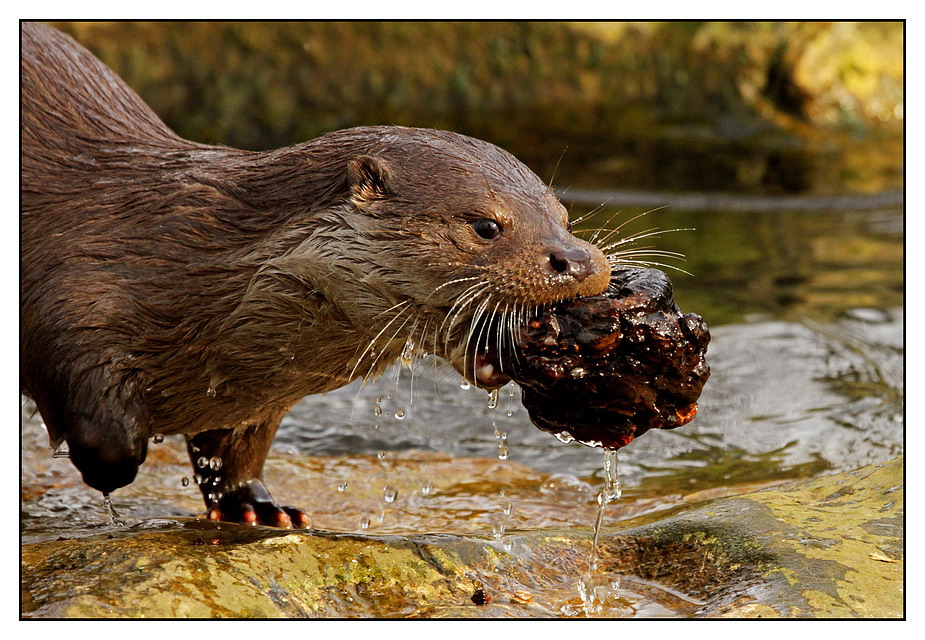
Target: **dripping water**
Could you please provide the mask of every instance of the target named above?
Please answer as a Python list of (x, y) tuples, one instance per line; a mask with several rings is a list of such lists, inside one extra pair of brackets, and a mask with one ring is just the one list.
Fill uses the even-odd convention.
[(114, 508), (110, 494), (104, 493), (103, 495), (104, 507), (109, 520), (112, 525), (120, 527), (126, 527), (127, 523), (125, 522)]
[[(600, 612), (601, 606), (594, 583), (594, 576), (597, 569), (598, 544), (606, 507), (611, 502), (617, 500), (622, 496), (622, 490), (619, 480), (617, 449), (604, 449), (604, 484), (597, 498), (598, 504), (598, 512), (594, 527), (593, 536), (589, 558), (587, 575), (579, 580), (579, 592), (582, 602), (582, 607), (586, 615), (594, 615)], [(619, 589), (619, 579), (611, 583), (611, 590)]]

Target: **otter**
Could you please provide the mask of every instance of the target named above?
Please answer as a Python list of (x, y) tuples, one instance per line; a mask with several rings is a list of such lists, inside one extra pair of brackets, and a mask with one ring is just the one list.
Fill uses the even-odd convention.
[(260, 153), (192, 142), (177, 136), (117, 75), (67, 35), (40, 23), (21, 25), (21, 391), (36, 403), (54, 449), (64, 442), (85, 483), (106, 495), (132, 482), (146, 457), (148, 439), (183, 433), (210, 519), (284, 527), (306, 527), (311, 521), (304, 511), (277, 503), (262, 482), (262, 468), (281, 418), (303, 397), (336, 389), (358, 378), (374, 378), (396, 359), (425, 351), (437, 355), (482, 389), (495, 389), (509, 380), (497, 355), (517, 319), (547, 303), (604, 292), (611, 267), (599, 249), (571, 234), (566, 209), (532, 171), (504, 150), (481, 140), (446, 131), (372, 125), (330, 133), (305, 143)]

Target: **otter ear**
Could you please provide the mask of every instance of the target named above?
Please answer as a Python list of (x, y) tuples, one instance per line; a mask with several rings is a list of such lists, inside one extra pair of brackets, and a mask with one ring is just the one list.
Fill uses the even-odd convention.
[(367, 202), (387, 197), (392, 194), (389, 188), (389, 170), (387, 164), (382, 160), (373, 156), (363, 155), (355, 158), (349, 162), (347, 171), (352, 197), (355, 203)]

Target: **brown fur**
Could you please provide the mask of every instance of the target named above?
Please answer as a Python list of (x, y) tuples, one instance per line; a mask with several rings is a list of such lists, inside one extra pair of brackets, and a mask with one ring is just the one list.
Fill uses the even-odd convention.
[[(449, 132), (393, 127), (367, 127), (334, 132), (307, 143), (255, 153), (179, 139), (115, 74), (68, 37), (42, 24), (22, 25), (22, 278), (21, 378), (23, 391), (35, 399), (54, 444), (67, 439), (73, 460), (90, 485), (107, 492), (132, 481), (151, 435), (227, 431), (223, 444), (211, 447), (240, 462), (223, 466), (227, 487), (257, 478), (280, 417), (303, 396), (340, 387), (359, 375), (375, 375), (397, 357), (412, 331), (436, 332), (449, 310), (476, 277), (482, 279), (494, 305), (526, 306), (605, 290), (609, 270), (600, 252), (567, 233), (565, 210), (540, 180), (516, 159), (491, 144)], [(550, 254), (586, 251), (590, 277), (579, 279), (550, 268)], [(467, 367), (461, 330), (428, 345), (462, 371)], [(478, 238), (469, 223), (481, 217), (501, 222), (505, 231), (495, 242)], [(471, 320), (475, 306), (462, 310), (460, 320)], [(363, 350), (382, 331), (373, 351)]]

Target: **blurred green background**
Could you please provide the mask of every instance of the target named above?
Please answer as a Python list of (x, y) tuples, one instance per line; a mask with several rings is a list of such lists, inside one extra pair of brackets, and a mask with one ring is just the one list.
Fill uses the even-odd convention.
[(556, 182), (585, 186), (613, 183), (625, 187), (763, 192), (871, 192), (899, 186), (903, 108), (903, 23), (651, 22), (647, 23), (505, 22), (192, 22), (76, 23), (54, 23), (83, 43), (127, 80), (176, 132), (193, 140), (262, 150), (307, 140), (324, 132), (363, 124), (393, 124), (450, 129), (492, 141), (517, 155), (548, 181), (561, 158)]

